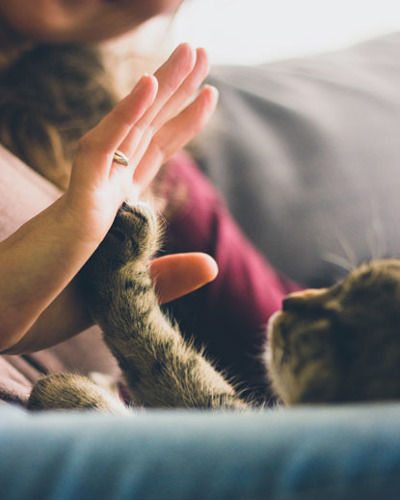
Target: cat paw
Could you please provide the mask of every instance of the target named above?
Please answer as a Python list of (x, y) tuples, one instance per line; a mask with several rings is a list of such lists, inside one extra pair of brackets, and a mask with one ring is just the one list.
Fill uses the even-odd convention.
[[(145, 203), (139, 203), (132, 205), (125, 202), (118, 212), (113, 224), (104, 240), (94, 255), (92, 260), (106, 261), (121, 267), (131, 262), (140, 260), (142, 261), (150, 259), (157, 249), (158, 245), (158, 228), (157, 217), (151, 206)], [(104, 270), (104, 265), (99, 266)]]
[(126, 201), (120, 209), (105, 241), (108, 245), (108, 250), (117, 255), (119, 260), (125, 263), (140, 259), (144, 259), (149, 260), (156, 251), (158, 247), (159, 237), (159, 231), (156, 213), (150, 205), (146, 203), (142, 203), (130, 204)]
[(125, 202), (120, 209), (111, 228), (102, 243), (80, 272), (80, 286), (92, 314), (96, 321), (100, 321), (111, 309), (118, 310), (127, 299), (121, 297), (125, 292), (127, 282), (143, 284), (143, 280), (149, 281), (148, 264), (158, 247), (158, 240), (159, 232), (156, 214), (149, 204), (141, 203), (131, 205)]
[(150, 205), (143, 203), (132, 205), (124, 203), (118, 212), (111, 228), (102, 243), (81, 271), (81, 280), (84, 287), (98, 286), (99, 281), (107, 281), (113, 275), (128, 264), (138, 262), (146, 264), (158, 248), (159, 233), (157, 217)]
[(113, 394), (86, 377), (77, 374), (67, 373), (49, 375), (42, 378), (35, 384), (30, 395), (27, 406), (29, 410), (94, 410), (102, 412), (124, 415), (129, 414), (130, 410)]

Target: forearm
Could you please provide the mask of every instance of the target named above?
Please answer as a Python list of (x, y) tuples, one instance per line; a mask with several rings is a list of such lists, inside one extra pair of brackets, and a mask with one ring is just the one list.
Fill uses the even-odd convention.
[(32, 326), (18, 342), (2, 353), (5, 354), (23, 354), (33, 352), (47, 348), (67, 340), (92, 326), (93, 321), (87, 309), (85, 299), (80, 292), (77, 279), (74, 279), (41, 314)]
[[(66, 209), (64, 196), (23, 226), (0, 245), (0, 349), (4, 350), (12, 347), (30, 330), (39, 318), (39, 323), (33, 328), (40, 331), (40, 322), (51, 320), (49, 326), (53, 323), (58, 312), (62, 310), (66, 302), (72, 304), (76, 299), (75, 292), (71, 289), (64, 293), (46, 313), (44, 317), (40, 318), (42, 314), (71, 281), (96, 248), (96, 242), (83, 237), (77, 226), (82, 222)], [(54, 339), (49, 339), (50, 344), (54, 343)], [(84, 317), (84, 312), (76, 315)], [(64, 315), (68, 314), (65, 310)]]

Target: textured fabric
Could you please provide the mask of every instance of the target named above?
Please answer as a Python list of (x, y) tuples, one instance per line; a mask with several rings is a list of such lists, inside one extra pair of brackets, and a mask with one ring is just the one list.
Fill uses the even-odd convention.
[(0, 476), (1, 496), (2, 500), (69, 500), (73, 499), (120, 500), (237, 500), (321, 500), (398, 500), (400, 496), (400, 406), (395, 404), (337, 407), (312, 407), (272, 412), (257, 412), (245, 414), (167, 411), (143, 413), (131, 418), (93, 415), (55, 414), (30, 415), (11, 409), (0, 409)]
[(316, 286), (329, 284), (346, 273), (342, 266), (353, 266), (373, 257), (400, 255), (400, 32), (338, 52), (253, 67), (215, 67), (209, 81), (219, 89), (220, 99), (215, 120), (206, 129), (196, 148), (201, 163), (207, 174), (224, 195), (231, 212), (249, 237), (274, 266), (302, 284)]

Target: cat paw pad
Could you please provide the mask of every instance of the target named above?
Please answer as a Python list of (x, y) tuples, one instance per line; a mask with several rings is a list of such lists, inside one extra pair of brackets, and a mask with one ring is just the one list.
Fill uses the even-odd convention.
[(153, 253), (157, 250), (158, 240), (158, 228), (157, 217), (152, 207), (145, 203), (130, 204), (126, 202), (122, 206), (119, 211), (106, 239), (112, 240), (114, 248), (120, 259), (124, 259), (127, 262), (140, 257), (150, 258)]

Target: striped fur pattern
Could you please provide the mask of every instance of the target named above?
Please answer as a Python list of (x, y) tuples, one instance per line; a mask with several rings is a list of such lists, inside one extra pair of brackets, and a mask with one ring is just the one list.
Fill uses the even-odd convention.
[[(149, 261), (158, 247), (159, 232), (155, 212), (146, 204), (131, 205), (124, 204), (106, 238), (82, 272), (82, 282), (95, 320), (103, 330), (105, 341), (121, 367), (134, 405), (149, 407), (215, 408), (246, 408), (247, 404), (240, 397), (233, 386), (206, 360), (205, 356), (182, 338), (178, 328), (160, 310), (149, 272)], [(39, 381), (32, 391), (29, 403), (29, 408), (64, 408), (97, 409), (101, 411), (108, 411), (102, 388), (95, 390), (95, 384), (89, 380), (85, 386), (84, 377), (71, 374), (47, 376)], [(109, 409), (114, 413), (119, 413), (118, 406), (113, 403)]]
[(341, 282), (330, 288), (318, 290), (308, 290), (289, 295), (283, 302), (283, 311), (275, 314), (270, 321), (266, 358), (273, 387), (286, 404), (311, 403), (329, 403), (392, 400), (400, 400), (400, 259), (374, 260), (360, 267), (351, 273)]
[[(283, 311), (275, 314), (270, 321), (267, 347), (265, 356), (269, 377), (275, 393), (287, 404), (400, 399), (400, 260), (380, 260), (360, 267), (339, 284), (327, 289), (299, 292), (290, 295), (283, 301)], [(204, 355), (183, 339), (177, 326), (161, 312), (149, 272), (149, 261), (158, 247), (158, 225), (154, 211), (147, 204), (124, 205), (119, 212), (109, 234), (82, 271), (82, 282), (94, 319), (102, 327), (105, 341), (121, 367), (134, 405), (149, 407), (244, 409), (253, 406), (246, 402), (222, 374), (216, 371)], [(125, 415), (129, 410), (112, 393), (90, 379), (74, 374), (49, 375), (40, 380), (33, 389), (28, 406), (32, 409), (93, 409)]]

